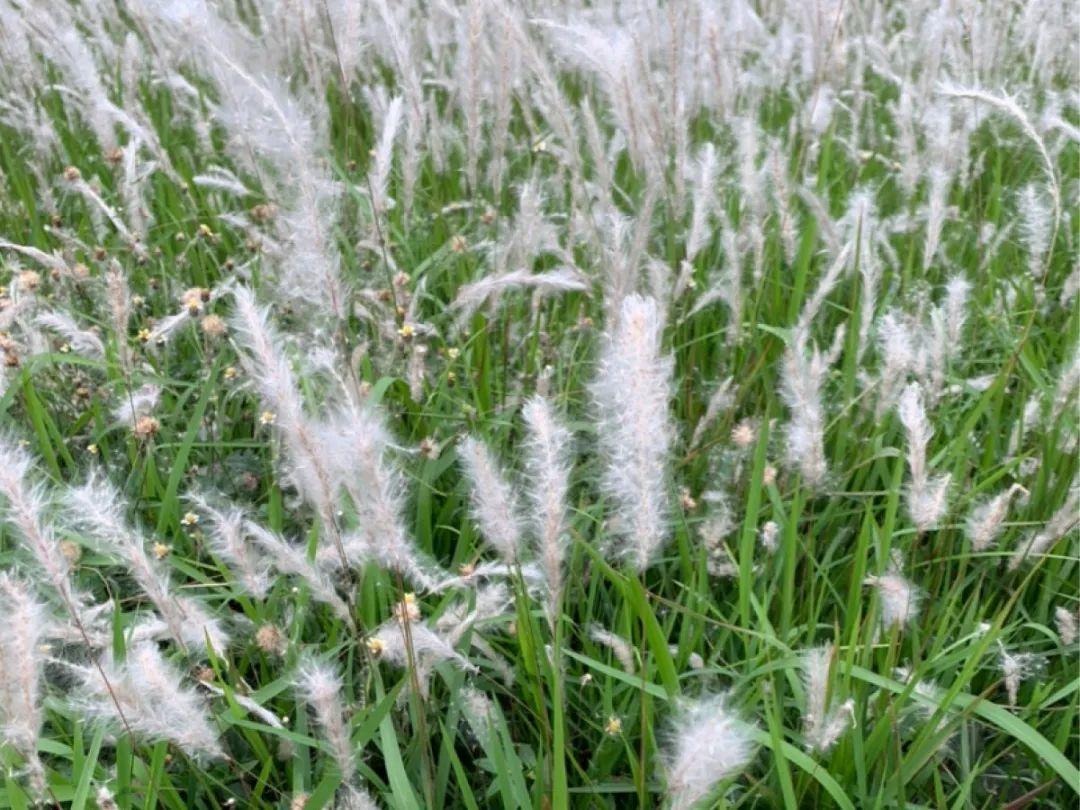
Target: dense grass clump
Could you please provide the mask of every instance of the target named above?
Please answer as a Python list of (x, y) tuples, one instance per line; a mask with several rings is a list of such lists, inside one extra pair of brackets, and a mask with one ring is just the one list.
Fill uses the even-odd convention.
[(0, 807), (202, 808), (1075, 807), (1079, 791), (1077, 444), (1080, 139), (1078, 19), (1068, 3), (599, 2), (148, 0), (0, 1)]

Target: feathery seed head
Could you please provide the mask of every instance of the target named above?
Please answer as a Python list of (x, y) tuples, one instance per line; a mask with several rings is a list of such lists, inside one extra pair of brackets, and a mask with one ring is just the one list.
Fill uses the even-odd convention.
[(536, 395), (525, 404), (522, 413), (526, 426), (525, 450), (526, 496), (535, 548), (546, 582), (548, 618), (553, 622), (562, 591), (564, 555), (568, 544), (566, 518), (570, 471), (571, 433), (561, 422), (548, 400)]
[(663, 324), (657, 301), (633, 294), (624, 297), (616, 323), (610, 325), (604, 335), (598, 372), (591, 386), (598, 419), (598, 438), (605, 465), (602, 477), (603, 486), (613, 503), (617, 554), (631, 559), (635, 568), (641, 570), (647, 567), (668, 538), (668, 463), (675, 432), (667, 405), (672, 395), (671, 382), (673, 359), (662, 353), (661, 342)]
[(908, 490), (908, 510), (912, 520), (921, 532), (935, 527), (948, 509), (948, 492), (951, 478), (949, 474), (931, 477), (928, 470), (926, 453), (932, 431), (923, 403), (921, 386), (913, 382), (905, 388), (898, 401), (898, 414), (906, 432), (908, 447), (907, 459), (910, 472), (910, 480)]
[(156, 643), (144, 640), (128, 648), (125, 662), (119, 663), (107, 656), (101, 660), (101, 671), (93, 667), (75, 669), (81, 683), (81, 691), (76, 704), (91, 718), (128, 729), (151, 740), (169, 740), (190, 756), (216, 758), (224, 755), (216, 732), (211, 723), (200, 695), (183, 685), (178, 670), (162, 657)]
[(917, 587), (905, 578), (894, 568), (885, 574), (880, 576), (871, 575), (864, 580), (864, 584), (874, 587), (878, 591), (881, 607), (881, 620), (883, 627), (887, 629), (894, 626), (905, 627), (919, 614), (921, 594)]
[(1043, 668), (1044, 660), (1041, 656), (1031, 653), (1011, 653), (999, 640), (999, 664), (1007, 694), (1009, 707), (1016, 707), (1020, 688), (1023, 681), (1037, 674)]
[(973, 551), (980, 552), (986, 550), (995, 542), (1001, 533), (1011, 500), (1017, 495), (1024, 497), (1029, 493), (1022, 485), (1015, 484), (996, 496), (978, 505), (969, 516), (966, 529)]
[(726, 695), (717, 695), (703, 698), (685, 705), (677, 715), (665, 755), (667, 793), (673, 810), (689, 810), (709, 795), (719, 782), (740, 772), (751, 762), (756, 746), (748, 734), (748, 726), (742, 722), (728, 705)]
[(43, 766), (38, 756), (38, 739), (43, 720), (41, 685), (46, 650), (42, 645), (47, 633), (48, 620), (45, 606), (39, 602), (27, 583), (7, 573), (0, 573), (0, 613), (5, 618), (0, 630), (0, 739), (8, 744), (24, 758), (34, 796), (42, 796), (45, 787)]
[(298, 697), (310, 706), (314, 712), (316, 721), (324, 735), (344, 781), (348, 781), (352, 776), (355, 763), (344, 706), (341, 695), (343, 686), (340, 676), (332, 667), (309, 658), (301, 665), (294, 682)]
[(485, 538), (509, 565), (519, 560), (522, 531), (516, 494), (487, 447), (479, 440), (469, 437), (460, 444), (458, 452), (471, 485), (471, 498), (473, 517), (482, 530)]
[(853, 721), (854, 702), (850, 699), (838, 706), (829, 707), (829, 675), (835, 648), (830, 645), (811, 649), (803, 653), (803, 672), (806, 701), (803, 717), (806, 745), (808, 749), (825, 753), (832, 747)]
[(1078, 637), (1078, 621), (1076, 611), (1059, 605), (1055, 610), (1054, 616), (1056, 626), (1060, 640), (1063, 646), (1070, 647), (1074, 645)]

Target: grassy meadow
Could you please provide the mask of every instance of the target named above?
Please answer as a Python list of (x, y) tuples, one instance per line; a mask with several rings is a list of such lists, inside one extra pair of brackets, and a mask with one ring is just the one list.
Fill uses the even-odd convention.
[(1069, 2), (671, 2), (294, 0), (0, 0), (0, 807), (143, 808), (908, 808), (1075, 807), (1080, 794), (1077, 443), (1080, 133), (1078, 14)]

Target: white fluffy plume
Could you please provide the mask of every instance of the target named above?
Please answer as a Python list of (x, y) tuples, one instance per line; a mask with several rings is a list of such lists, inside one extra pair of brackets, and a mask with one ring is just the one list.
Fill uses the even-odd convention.
[(302, 665), (294, 681), (298, 696), (313, 709), (317, 723), (323, 734), (344, 781), (348, 781), (352, 775), (355, 764), (345, 711), (341, 695), (343, 686), (339, 675), (333, 667), (310, 659)]
[(95, 475), (79, 486), (70, 488), (65, 497), (68, 512), (73, 523), (105, 553), (114, 557), (125, 566), (167, 625), (169, 634), (188, 651), (202, 650), (209, 642), (217, 652), (225, 651), (230, 638), (220, 624), (195, 598), (177, 593), (173, 587), (167, 566), (147, 551), (148, 539), (123, 517), (126, 504), (120, 493), (103, 477)]
[(42, 680), (44, 657), (41, 646), (46, 635), (47, 619), (45, 606), (38, 601), (27, 583), (3, 572), (0, 576), (0, 611), (5, 619), (0, 634), (0, 739), (24, 757), (29, 779), (35, 794), (40, 797), (45, 787), (45, 773), (37, 752), (39, 735), (43, 719), (42, 698)]
[(458, 452), (471, 487), (470, 497), (473, 517), (487, 541), (508, 564), (518, 562), (522, 537), (522, 529), (516, 493), (487, 447), (477, 439), (468, 436), (459, 446)]
[(528, 486), (526, 492), (536, 549), (546, 581), (547, 589), (549, 622), (554, 620), (563, 585), (563, 564), (568, 542), (566, 521), (567, 495), (569, 490), (571, 433), (559, 420), (549, 402), (542, 397), (537, 396), (528, 401), (522, 411), (527, 429), (525, 445), (525, 462)]
[(41, 576), (51, 591), (55, 593), (73, 618), (77, 618), (85, 599), (72, 582), (70, 560), (62, 551), (60, 537), (52, 521), (46, 518), (52, 505), (44, 487), (35, 481), (31, 472), (35, 465), (30, 455), (11, 438), (0, 433), (0, 516), (15, 529), (17, 536), (30, 553)]
[(615, 549), (639, 570), (646, 568), (669, 537), (668, 466), (675, 435), (668, 404), (672, 396), (673, 359), (661, 351), (663, 321), (655, 299), (632, 294), (624, 298), (616, 321), (605, 330), (598, 371), (591, 387), (598, 420), (598, 441), (605, 464), (602, 479), (605, 492), (614, 506), (609, 529), (617, 539)]
[(897, 569), (892, 568), (881, 576), (872, 575), (865, 578), (864, 583), (875, 588), (880, 596), (881, 623), (886, 630), (894, 626), (905, 627), (919, 614), (921, 595), (919, 589), (907, 580)]
[(38, 324), (61, 335), (75, 353), (96, 360), (104, 359), (105, 353), (104, 345), (100, 337), (92, 331), (81, 328), (68, 313), (57, 310), (38, 315), (37, 320)]
[(1001, 534), (1011, 501), (1016, 496), (1026, 497), (1028, 493), (1024, 487), (1018, 484), (1014, 484), (1006, 490), (976, 506), (969, 516), (966, 527), (966, 531), (973, 551), (980, 552), (992, 546)]
[(689, 810), (709, 795), (720, 781), (736, 774), (745, 768), (752, 759), (756, 746), (749, 734), (749, 729), (727, 705), (726, 695), (703, 698), (684, 707), (675, 721), (670, 744), (665, 756), (667, 792), (672, 810)]
[(828, 645), (807, 650), (802, 654), (803, 676), (806, 699), (803, 719), (805, 743), (808, 749), (826, 753), (851, 725), (854, 703), (850, 699), (837, 706), (830, 706), (830, 681), (829, 677), (832, 660), (835, 654), (835, 647)]
[(927, 448), (933, 432), (924, 408), (921, 389), (918, 383), (910, 383), (903, 392), (898, 403), (898, 413), (906, 432), (908, 445), (907, 459), (910, 472), (910, 480), (908, 490), (908, 511), (915, 526), (922, 532), (935, 527), (948, 508), (947, 496), (951, 478), (948, 474), (931, 477), (928, 470)]
[(219, 757), (224, 753), (201, 698), (195, 691), (183, 685), (178, 670), (164, 659), (154, 642), (142, 642), (128, 649), (122, 664), (107, 656), (100, 662), (101, 667), (73, 667), (80, 682), (76, 703), (89, 717), (108, 722), (119, 730), (129, 731), (152, 741), (169, 740), (190, 756)]

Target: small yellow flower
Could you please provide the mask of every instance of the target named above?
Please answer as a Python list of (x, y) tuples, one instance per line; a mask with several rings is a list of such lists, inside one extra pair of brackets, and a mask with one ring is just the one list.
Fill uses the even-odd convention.
[(151, 335), (151, 331), (147, 328), (144, 327), (139, 330), (137, 334), (137, 339), (142, 343), (148, 343), (150, 339)]
[(160, 560), (167, 556), (171, 552), (171, 547), (160, 542), (156, 542), (153, 546), (152, 550), (156, 559)]
[(71, 347), (69, 343), (65, 342), (59, 346), (60, 353), (68, 353), (71, 351)]
[(211, 294), (208, 289), (200, 287), (193, 287), (185, 291), (180, 297), (180, 303), (189, 313), (193, 315), (201, 312), (204, 306), (210, 299)]
[(583, 687), (588, 686), (593, 681), (593, 676), (589, 673), (584, 673), (580, 679), (580, 685)]
[(195, 526), (199, 521), (199, 516), (195, 513), (189, 511), (185, 513), (181, 520), (181, 523), (186, 526)]
[(99, 453), (99, 449), (98, 445), (92, 443), (87, 446), (87, 451), (92, 455), (96, 455)]
[(276, 414), (273, 412), (268, 410), (262, 412), (259, 419), (261, 425), (270, 425), (274, 423), (276, 419)]
[(238, 372), (236, 368), (232, 366), (230, 366), (224, 369), (223, 375), (226, 380), (233, 380), (238, 376)]
[(447, 350), (447, 354), (448, 358), (452, 360), (456, 360), (460, 355), (460, 349), (456, 347), (452, 347)]
[(405, 323), (397, 330), (399, 335), (405, 340), (409, 340), (414, 336), (415, 332), (413, 325), (409, 323)]
[(605, 733), (611, 736), (618, 736), (622, 731), (622, 720), (615, 715), (610, 716), (605, 724), (604, 729)]
[(366, 640), (366, 646), (369, 652), (372, 656), (377, 657), (382, 654), (385, 649), (386, 645), (384, 641), (377, 637), (372, 637)]
[(417, 603), (415, 593), (405, 593), (402, 601), (395, 606), (394, 610), (395, 614), (399, 620), (409, 622), (418, 621), (421, 617), (420, 607)]

